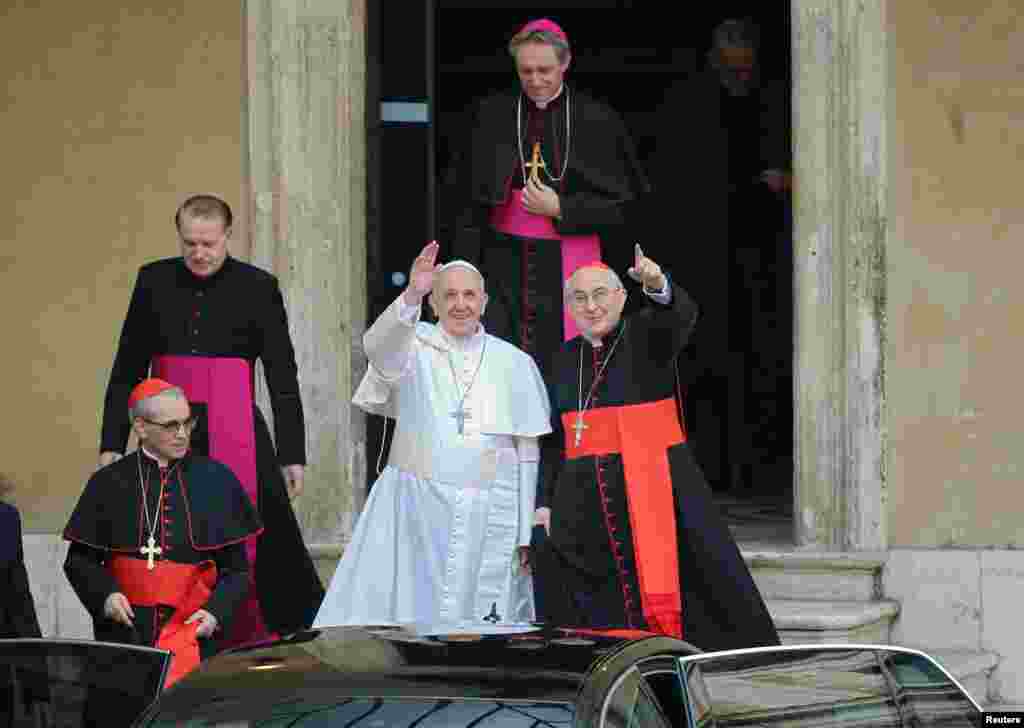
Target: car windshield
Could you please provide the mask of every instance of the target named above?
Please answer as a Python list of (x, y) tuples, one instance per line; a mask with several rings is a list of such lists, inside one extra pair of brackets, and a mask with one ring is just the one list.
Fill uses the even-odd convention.
[(99, 725), (111, 728), (130, 725), (155, 699), (163, 685), (170, 654), (161, 650), (96, 642), (35, 639), (0, 640), (0, 725), (13, 727), (60, 726), (64, 728)]
[(344, 726), (354, 728), (451, 728), (460, 727), (489, 728), (567, 728), (573, 724), (574, 711), (572, 704), (490, 700), (436, 700), (385, 698), (344, 699), (332, 704), (304, 704), (278, 705), (267, 714), (249, 717), (243, 705), (219, 705), (216, 711), (206, 711), (202, 717), (192, 721), (181, 714), (157, 716), (147, 725), (156, 726), (242, 728), (272, 728), (290, 726), (305, 728), (331, 728)]

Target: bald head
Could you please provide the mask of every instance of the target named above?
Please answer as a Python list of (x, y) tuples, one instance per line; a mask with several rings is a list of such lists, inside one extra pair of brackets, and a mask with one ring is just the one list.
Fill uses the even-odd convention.
[(573, 292), (577, 288), (579, 283), (582, 278), (586, 278), (588, 283), (599, 281), (603, 282), (609, 289), (619, 289), (624, 288), (621, 279), (613, 269), (605, 267), (593, 266), (584, 266), (576, 270), (566, 281), (564, 285), (564, 293), (567, 298), (571, 297)]

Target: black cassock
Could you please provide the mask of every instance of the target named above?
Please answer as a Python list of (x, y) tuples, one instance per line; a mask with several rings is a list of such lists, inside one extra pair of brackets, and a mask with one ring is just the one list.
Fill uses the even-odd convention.
[[(248, 586), (248, 567), (243, 542), (245, 537), (260, 532), (260, 520), (230, 469), (216, 461), (193, 454), (173, 463), (164, 478), (162, 506), (160, 493), (161, 475), (157, 463), (140, 450), (92, 474), (64, 531), (64, 538), (71, 542), (64, 568), (70, 583), (93, 620), (95, 637), (99, 640), (152, 646), (177, 605), (134, 606), (134, 629), (103, 616), (104, 603), (111, 593), (125, 591), (111, 571), (111, 558), (118, 555), (147, 560), (141, 552), (152, 528), (161, 551), (160, 559), (182, 564), (197, 564), (213, 560), (217, 569), (217, 583), (204, 607), (218, 619), (220, 639), (229, 632), (234, 611), (245, 596)], [(219, 649), (219, 638), (200, 640), (201, 656), (207, 657)]]
[[(561, 95), (542, 110), (526, 97), (511, 93), (494, 94), (478, 102), (466, 119), (457, 146), (442, 189), (442, 241), (452, 241), (452, 257), (470, 260), (483, 271), (490, 299), (483, 320), (489, 332), (516, 344), (534, 356), (543, 373), (547, 374), (550, 357), (564, 341), (562, 284), (571, 271), (563, 270), (560, 241), (508, 234), (493, 228), (492, 213), (523, 187), (523, 162), (531, 162), (533, 142), (539, 140), (547, 172), (540, 172), (540, 180), (559, 194), (562, 216), (553, 223), (558, 236), (599, 235), (602, 260), (615, 269), (626, 269), (633, 261), (633, 241), (643, 238), (629, 209), (649, 188), (623, 120), (613, 109), (566, 84)], [(628, 230), (627, 217), (635, 224)], [(554, 182), (547, 174), (563, 179)]]
[[(674, 633), (665, 625), (675, 625), (682, 638), (707, 651), (779, 643), (776, 630), (739, 550), (712, 499), (711, 492), (686, 443), (677, 406), (675, 360), (686, 343), (697, 319), (697, 307), (682, 288), (672, 285), (672, 301), (665, 306), (648, 300), (645, 309), (623, 319), (596, 349), (580, 336), (566, 343), (554, 360), (554, 378), (550, 384), (553, 432), (542, 439), (538, 505), (552, 508), (550, 538), (538, 527), (533, 531), (537, 549), (538, 610), (544, 619), (557, 624), (599, 628), (627, 628)], [(586, 428), (577, 447), (573, 425), (581, 408)], [(589, 407), (580, 408), (602, 368)], [(665, 618), (659, 624), (650, 618), (653, 612)], [(679, 575), (664, 566), (675, 561)], [(670, 580), (676, 586), (658, 589)]]
[[(127, 412), (128, 397), (133, 387), (147, 376), (152, 362), (166, 356), (207, 361), (242, 360), (252, 369), (258, 359), (262, 362), (274, 417), (277, 453), (261, 410), (251, 405), (258, 493), (256, 501), (264, 530), (256, 549), (255, 571), (260, 610), (267, 627), (279, 633), (290, 633), (310, 626), (325, 593), (302, 538), (279, 465), (305, 464), (305, 427), (294, 353), (284, 303), (276, 278), (263, 270), (228, 256), (219, 272), (205, 279), (194, 276), (179, 257), (152, 262), (140, 269), (121, 335), (105, 398), (100, 451), (124, 451), (130, 430)], [(192, 438), (192, 451), (209, 455), (209, 424), (204, 406), (190, 399), (201, 421)], [(210, 382), (215, 392), (219, 383)]]
[(37, 637), (41, 636), (33, 598), (31, 594), (24, 560), (21, 521), (16, 507), (0, 501), (0, 583), (4, 584), (3, 595), (0, 599), (0, 638)]

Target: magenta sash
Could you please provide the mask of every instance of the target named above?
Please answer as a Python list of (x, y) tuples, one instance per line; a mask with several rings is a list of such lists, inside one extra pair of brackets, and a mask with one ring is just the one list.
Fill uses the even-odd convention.
[[(152, 358), (152, 375), (182, 388), (190, 402), (206, 404), (210, 457), (228, 466), (235, 474), (254, 506), (258, 509), (258, 479), (256, 461), (253, 367), (246, 359), (179, 355), (162, 355)], [(254, 588), (256, 547), (258, 536), (251, 536), (244, 541), (250, 569), (251, 588), (245, 601), (239, 605), (233, 618), (232, 633), (227, 643), (233, 645), (266, 638), (270, 635), (262, 619)]]
[[(600, 238), (596, 234), (577, 236), (561, 236), (557, 231), (550, 217), (528, 213), (522, 203), (522, 189), (512, 190), (507, 201), (492, 208), (490, 224), (497, 231), (516, 236), (547, 240), (557, 240), (561, 242), (562, 280), (564, 280), (583, 264), (600, 260)], [(569, 341), (580, 333), (567, 307), (563, 307), (563, 322), (564, 340)]]

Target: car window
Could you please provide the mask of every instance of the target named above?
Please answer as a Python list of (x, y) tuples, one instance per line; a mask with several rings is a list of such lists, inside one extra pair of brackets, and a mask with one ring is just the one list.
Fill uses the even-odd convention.
[(391, 698), (359, 698), (319, 704), (301, 703), (278, 706), (265, 715), (254, 716), (247, 714), (245, 705), (224, 705), (219, 708), (220, 714), (206, 709), (201, 717), (192, 721), (180, 714), (158, 716), (146, 725), (188, 728), (283, 728), (287, 726), (300, 726), (304, 728), (397, 728), (401, 727), (432, 728), (571, 728), (574, 712), (572, 704), (484, 700), (426, 700)]
[(973, 728), (981, 724), (981, 715), (976, 707), (948, 676), (926, 657), (914, 653), (886, 652), (883, 665), (894, 682), (894, 690), (906, 725), (925, 728), (942, 724), (943, 728)]
[(609, 693), (601, 712), (600, 723), (601, 728), (673, 728), (671, 723), (651, 686), (637, 668), (633, 667), (620, 677)]
[(68, 728), (90, 725), (100, 725), (110, 728), (128, 726), (150, 705), (161, 690), (170, 656), (163, 650), (95, 642), (36, 639), (0, 640), (0, 725), (16, 728), (57, 725)]
[(795, 653), (787, 659), (768, 656), (774, 662), (766, 665), (764, 655), (745, 654), (686, 664), (684, 668), (693, 726), (700, 728), (713, 725), (722, 728), (741, 725), (762, 728), (818, 728), (826, 725), (830, 728), (893, 728), (903, 725), (893, 692), (874, 650), (810, 651)]

